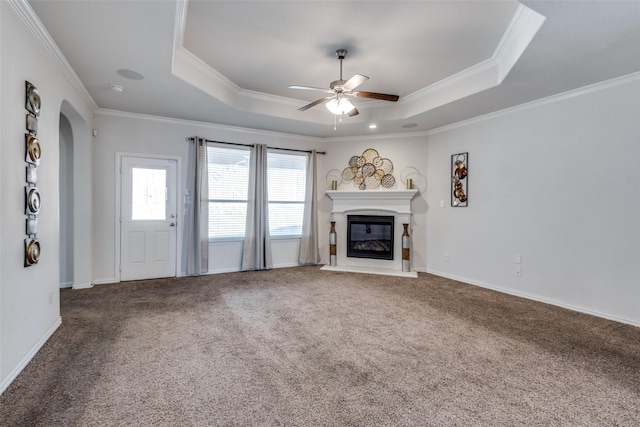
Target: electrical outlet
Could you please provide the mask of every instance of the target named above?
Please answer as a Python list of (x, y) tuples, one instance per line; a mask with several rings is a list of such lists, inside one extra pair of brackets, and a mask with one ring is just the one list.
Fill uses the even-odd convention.
[(444, 200), (440, 200), (440, 208), (444, 208), (445, 206), (445, 202)]
[(515, 267), (515, 275), (519, 277), (522, 276), (522, 270), (521, 265), (517, 264)]
[(449, 254), (444, 254), (443, 257), (443, 261), (445, 262), (449, 262)]

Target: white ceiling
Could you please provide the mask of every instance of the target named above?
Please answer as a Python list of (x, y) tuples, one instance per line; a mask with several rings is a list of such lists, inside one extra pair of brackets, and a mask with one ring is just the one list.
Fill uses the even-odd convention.
[[(640, 1), (374, 1), (196, 1), (170, 0), (140, 1), (60, 0), (56, 1), (30, 0), (30, 4), (100, 108), (327, 138), (349, 136), (424, 131), (640, 70)], [(339, 64), (334, 54), (339, 47), (350, 50), (342, 66), (345, 80), (357, 73), (371, 77), (359, 90), (401, 95), (398, 103), (355, 99), (361, 115), (344, 118), (334, 132), (333, 116), (321, 105), (301, 113), (296, 109), (325, 95), (319, 92), (288, 89), (291, 84), (326, 87), (339, 77)], [(124, 69), (142, 73), (144, 80), (130, 80), (117, 72)], [(124, 86), (124, 93), (115, 93), (109, 88), (113, 84)], [(375, 131), (367, 127), (372, 121), (379, 125)]]

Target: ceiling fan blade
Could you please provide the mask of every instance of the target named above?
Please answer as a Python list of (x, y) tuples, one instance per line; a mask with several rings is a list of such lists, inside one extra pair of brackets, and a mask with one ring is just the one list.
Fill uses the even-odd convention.
[(363, 75), (357, 74), (344, 83), (343, 88), (346, 91), (350, 91), (354, 89), (369, 79), (369, 77)]
[(381, 100), (394, 102), (398, 101), (399, 97), (398, 95), (394, 95), (386, 94), (371, 92), (365, 92), (360, 91), (358, 92), (352, 93), (357, 97)]
[(287, 88), (294, 89), (309, 90), (325, 92), (326, 93), (333, 93), (333, 92), (327, 89), (323, 88), (307, 86), (297, 85), (292, 85)]
[(327, 97), (321, 98), (317, 100), (298, 109), (298, 111), (305, 111), (317, 105), (325, 103), (329, 101), (330, 100), (335, 98), (334, 96), (331, 96)]
[(346, 114), (350, 117), (351, 117), (355, 116), (359, 114), (359, 111), (355, 107)]

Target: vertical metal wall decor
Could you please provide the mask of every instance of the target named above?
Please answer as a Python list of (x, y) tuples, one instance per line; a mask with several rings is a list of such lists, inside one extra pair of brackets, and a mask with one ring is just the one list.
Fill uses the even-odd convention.
[(468, 206), (468, 152), (463, 153), (453, 154), (451, 157), (451, 175), (452, 179), (451, 190), (451, 207), (464, 207)]
[(26, 165), (25, 203), (26, 225), (25, 252), (24, 266), (27, 267), (37, 264), (39, 260), (41, 251), (40, 243), (37, 237), (37, 231), (38, 225), (37, 216), (40, 210), (41, 204), (41, 200), (40, 193), (37, 187), (38, 176), (37, 172), (41, 156), (41, 148), (40, 143), (37, 137), (38, 127), (38, 118), (40, 113), (41, 101), (36, 86), (25, 80), (25, 107), (27, 111), (26, 118), (26, 126), (25, 143), (26, 153), (25, 157)]

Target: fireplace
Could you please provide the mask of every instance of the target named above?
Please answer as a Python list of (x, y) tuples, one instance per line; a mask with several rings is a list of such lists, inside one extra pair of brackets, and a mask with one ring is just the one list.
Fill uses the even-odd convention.
[[(399, 190), (326, 190), (325, 194), (332, 200), (331, 222), (334, 222), (334, 233), (330, 234), (328, 242), (330, 247), (328, 251), (330, 265), (322, 266), (324, 270), (359, 272), (373, 274), (382, 274), (406, 277), (418, 277), (415, 271), (403, 271), (403, 224), (411, 224), (411, 201), (418, 192), (416, 189)], [(349, 240), (357, 241), (355, 245), (350, 244)]]
[(347, 257), (392, 260), (394, 259), (394, 216), (364, 215), (347, 215)]

